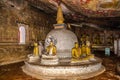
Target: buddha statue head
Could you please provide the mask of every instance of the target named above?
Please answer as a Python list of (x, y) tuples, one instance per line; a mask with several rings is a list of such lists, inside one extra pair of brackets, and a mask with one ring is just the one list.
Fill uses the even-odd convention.
[(37, 42), (35, 42), (34, 45), (35, 47), (38, 46)]
[(79, 46), (78, 42), (75, 42), (75, 48), (78, 48)]
[(54, 45), (52, 41), (50, 42), (50, 46), (53, 46)]

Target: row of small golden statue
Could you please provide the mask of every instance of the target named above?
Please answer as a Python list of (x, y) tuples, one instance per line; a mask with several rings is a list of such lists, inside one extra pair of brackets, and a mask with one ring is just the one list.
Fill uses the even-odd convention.
[(81, 47), (80, 48), (78, 42), (75, 42), (75, 47), (72, 48), (72, 61), (74, 62), (75, 61), (79, 61), (77, 62), (81, 61), (79, 62), (86, 61), (87, 61), (91, 59), (91, 60), (94, 59), (94, 55), (92, 54), (91, 53), (90, 42), (88, 41), (85, 42), (87, 43), (82, 43)]
[[(37, 56), (42, 55), (43, 46), (42, 43), (39, 43), (39, 46), (37, 42), (34, 42), (34, 47), (33, 52), (34, 56)], [(47, 46), (46, 51), (46, 55), (56, 55), (57, 48), (56, 47), (53, 43), (54, 42), (50, 42), (49, 46)]]
[[(40, 61), (40, 58), (45, 58), (43, 59), (47, 58), (45, 59), (50, 58), (57, 58), (56, 53), (57, 50), (55, 44), (54, 46), (53, 42), (50, 42), (49, 46), (47, 46), (47, 47), (44, 51), (44, 48), (41, 42), (39, 42), (39, 43), (35, 41), (32, 45), (34, 47), (33, 50), (33, 54), (29, 54), (28, 57), (29, 62), (35, 62)], [(43, 55), (43, 53), (44, 53), (44, 54)]]
[[(113, 34), (110, 35), (106, 38), (103, 37), (106, 35), (102, 35), (102, 37), (100, 34), (96, 34), (92, 36), (91, 38), (91, 40), (93, 36), (94, 39), (92, 41), (92, 44), (96, 45), (100, 45), (105, 43), (111, 45), (113, 44), (114, 40)], [(81, 41), (85, 41), (89, 39), (90, 39), (90, 36), (88, 35), (82, 35), (80, 39)]]
[[(93, 53), (92, 55), (91, 53), (90, 42), (88, 41), (86, 41), (86, 44), (84, 43), (83, 42), (80, 48), (78, 42), (75, 42), (75, 46), (73, 47), (71, 52), (72, 54), (71, 53), (72, 57), (72, 61), (74, 62), (75, 61), (81, 61), (79, 62), (84, 61), (86, 61), (90, 59), (93, 59), (94, 57)], [(50, 42), (49, 46), (46, 47), (46, 50), (44, 55), (49, 56), (56, 56), (57, 52), (57, 49), (53, 42)], [(38, 56), (42, 55), (43, 46), (38, 46), (38, 43), (35, 42), (34, 45), (34, 51), (33, 49), (34, 56)]]

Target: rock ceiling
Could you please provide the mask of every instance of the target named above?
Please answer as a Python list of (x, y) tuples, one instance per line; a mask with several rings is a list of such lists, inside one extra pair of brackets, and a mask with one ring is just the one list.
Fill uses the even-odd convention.
[[(43, 11), (48, 14), (51, 14), (56, 15), (57, 8), (58, 4), (58, 2), (61, 2), (62, 9), (66, 19), (67, 20), (70, 22), (74, 22), (78, 23), (83, 22), (91, 23), (100, 25), (101, 26), (111, 26), (109, 27), (119, 26), (120, 24), (120, 0), (28, 0), (24, 0), (27, 1), (28, 3), (28, 4), (34, 7), (39, 9), (39, 10)], [(14, 0), (5, 0), (8, 1), (16, 1)], [(23, 1), (25, 1), (23, 0), (21, 0)]]
[[(113, 28), (120, 25), (120, 0), (61, 0), (62, 4), (61, 2), (62, 9), (63, 11), (65, 16), (69, 22), (71, 22), (75, 21), (77, 23), (83, 22), (96, 24), (100, 26), (104, 26), (104, 27), (106, 26), (113, 27)], [(60, 0), (27, 0), (30, 4), (31, 5), (35, 7), (44, 11), (49, 14), (51, 13), (52, 14), (56, 13), (57, 9), (58, 3)]]
[[(74, 13), (81, 14), (85, 16), (92, 17), (116, 17), (120, 16), (120, 0), (61, 0), (62, 4), (61, 4), (63, 11), (65, 14), (69, 14), (73, 13), (74, 15)], [(43, 9), (48, 12), (52, 12), (52, 11), (56, 10), (57, 4), (57, 2), (60, 0), (26, 0), (30, 2), (35, 6), (41, 9)]]

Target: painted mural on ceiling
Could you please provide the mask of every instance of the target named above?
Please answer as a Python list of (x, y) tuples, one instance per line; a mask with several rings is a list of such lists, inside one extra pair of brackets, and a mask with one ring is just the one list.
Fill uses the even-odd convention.
[(83, 14), (88, 16), (99, 17), (111, 17), (120, 16), (120, 0), (62, 0), (65, 4), (69, 6), (72, 5), (72, 7), (75, 11)]
[[(120, 0), (27, 0), (28, 1), (35, 4), (34, 6), (38, 6), (37, 7), (44, 10), (48, 12), (52, 10), (48, 10), (51, 9), (55, 11), (57, 10), (58, 2), (62, 1), (61, 2), (63, 3), (61, 3), (62, 9), (65, 15), (66, 14), (75, 14), (75, 13), (84, 15), (90, 17), (117, 17), (119, 16), (120, 18)], [(42, 4), (40, 3), (44, 3), (45, 5), (46, 6), (42, 6)]]
[(81, 0), (80, 3), (82, 6), (82, 7), (93, 10), (94, 11), (101, 9), (119, 9), (120, 7), (120, 0)]

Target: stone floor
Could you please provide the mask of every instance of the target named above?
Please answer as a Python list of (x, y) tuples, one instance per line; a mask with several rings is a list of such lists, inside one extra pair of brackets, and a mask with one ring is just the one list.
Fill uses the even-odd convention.
[[(116, 71), (116, 63), (118, 62), (118, 58), (114, 55), (112, 55), (109, 57), (104, 56), (104, 53), (103, 55), (104, 52), (99, 52), (99, 54), (95, 54), (96, 56), (102, 58), (103, 60), (103, 64), (106, 68), (106, 71), (102, 74), (98, 76), (94, 77), (90, 79), (86, 79), (89, 80), (120, 80), (120, 77)], [(29, 76), (22, 72), (21, 66), (24, 65), (24, 62), (20, 62), (20, 63), (13, 64), (2, 66), (0, 66), (0, 80), (39, 80), (34, 78), (33, 78), (30, 76)]]

